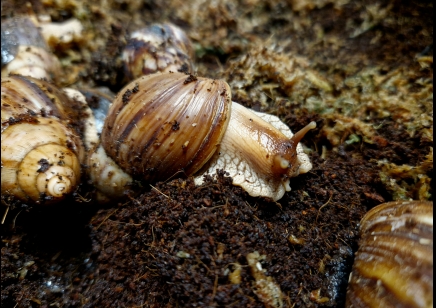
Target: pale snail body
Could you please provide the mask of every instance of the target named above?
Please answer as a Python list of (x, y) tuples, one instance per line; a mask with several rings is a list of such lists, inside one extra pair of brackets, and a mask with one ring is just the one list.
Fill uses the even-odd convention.
[(55, 203), (63, 199), (67, 195), (75, 191), (81, 180), (81, 166), (85, 161), (85, 152), (78, 129), (74, 128), (77, 115), (83, 105), (79, 105), (68, 98), (66, 94), (45, 81), (19, 76), (13, 76), (2, 79), (1, 96), (2, 109), (1, 113), (2, 123), (1, 147), (2, 151), (1, 159), (2, 163), (1, 182), (2, 195), (11, 196), (26, 203), (35, 203), (42, 204)]
[(382, 204), (369, 211), (362, 220), (360, 229), (361, 237), (350, 277), (347, 293), (347, 307), (433, 307), (433, 202), (417, 201), (397, 201)]
[[(202, 176), (207, 173), (215, 174), (216, 169), (224, 169), (234, 177), (234, 184), (243, 187), (250, 195), (267, 197), (277, 200), (283, 196), (284, 192), (290, 190), (288, 178), (311, 170), (311, 165), (309, 159), (298, 143), (307, 131), (315, 127), (314, 121), (293, 137), (289, 129), (275, 117), (253, 112), (231, 101), (230, 87), (223, 81), (204, 78), (197, 78), (180, 73), (158, 73), (139, 78), (128, 85), (118, 94), (111, 107), (102, 132), (101, 144), (90, 157), (91, 180), (98, 190), (108, 192), (114, 196), (108, 189), (113, 186), (118, 193), (123, 193), (126, 185), (134, 179), (149, 182), (166, 180), (180, 173), (186, 176), (195, 175), (197, 184), (201, 184)], [(108, 162), (104, 158), (105, 152), (109, 157)], [(120, 168), (119, 172), (115, 171), (117, 164)]]
[(189, 39), (182, 29), (170, 23), (163, 24), (153, 24), (149, 26), (135, 31), (131, 33), (130, 38), (122, 54), (122, 58), (127, 79), (130, 81), (139, 77), (157, 72), (175, 72), (179, 71), (188, 72), (194, 71), (192, 61), (194, 54), (192, 45)]
[[(197, 185), (203, 184), (203, 174), (215, 174), (217, 169), (226, 170), (236, 186), (240, 186), (252, 196), (260, 196), (269, 197), (275, 200), (280, 199), (286, 191), (290, 191), (289, 178), (311, 171), (312, 165), (307, 155), (303, 151), (301, 143), (290, 141), (294, 135), (288, 127), (275, 116), (253, 111), (233, 102), (231, 116), (227, 130), (221, 142), (219, 149), (207, 164), (207, 171), (194, 179)], [(317, 126), (313, 122), (301, 131), (300, 135)]]

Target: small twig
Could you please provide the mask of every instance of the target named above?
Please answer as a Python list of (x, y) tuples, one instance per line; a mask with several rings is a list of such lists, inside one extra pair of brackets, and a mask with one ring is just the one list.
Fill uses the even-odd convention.
[[(145, 250), (141, 250), (141, 252), (147, 253), (149, 255), (155, 260), (156, 260), (156, 257), (150, 252)], [(147, 246), (149, 246), (148, 244)]]
[(351, 248), (349, 244), (342, 239), (341, 238), (337, 238), (344, 243), (347, 247)]
[(318, 212), (320, 212), (322, 208), (323, 208), (331, 201), (333, 194), (333, 192), (330, 196), (329, 200), (319, 208)]
[(135, 282), (142, 278), (148, 274), (148, 272), (145, 273), (134, 280), (132, 281)]
[(196, 256), (196, 258), (197, 264), (201, 264), (207, 269), (208, 273), (212, 273), (212, 272), (209, 268), (204, 262), (200, 260), (198, 256)]
[(316, 219), (316, 223), (321, 210), (322, 209), (329, 204), (333, 196), (333, 191), (330, 195), (329, 200), (325, 203), (319, 208), (318, 213)]
[(257, 207), (253, 207), (246, 201), (245, 200), (245, 204), (252, 209), (255, 210), (257, 209)]
[(282, 205), (280, 203), (276, 202), (275, 201), (276, 206), (282, 211), (283, 211)]
[(1, 224), (4, 224), (5, 220), (9, 210), (9, 206), (8, 205), (3, 216)]
[(182, 173), (186, 176), (186, 173), (182, 170), (180, 170), (176, 172), (162, 183), (166, 183), (173, 179), (173, 178), (177, 176), (177, 174)]
[(216, 294), (218, 281), (218, 275), (215, 275), (214, 287), (213, 290), (212, 297), (212, 301), (214, 301), (214, 298)]
[(108, 222), (112, 222), (117, 224), (121, 224), (133, 226), (140, 226), (144, 224), (142, 223), (136, 223), (138, 224), (133, 223), (118, 221), (113, 220), (109, 219), (107, 219)]
[(260, 219), (255, 215), (253, 213), (253, 218), (257, 221), (261, 221), (261, 219)]
[(14, 230), (15, 226), (16, 220), (18, 216), (22, 211), (23, 210), (20, 210), (13, 220), (13, 227), (12, 227)]
[(92, 200), (92, 198), (88, 199), (84, 199), (86, 198), (82, 196), (78, 193), (77, 194), (79, 198), (77, 198), (81, 201), (88, 203)]
[(171, 198), (163, 193), (155, 187), (154, 186), (150, 184), (150, 186), (154, 189), (159, 193), (164, 196), (168, 199), (172, 199)]
[(117, 209), (116, 209), (104, 218), (102, 222), (100, 223), (96, 229), (97, 231), (103, 223), (119, 209), (118, 207)]
[(212, 210), (217, 208), (224, 207), (225, 205), (225, 204), (223, 205), (219, 205), (212, 207), (204, 207), (204, 206), (201, 208), (195, 210), (198, 210), (208, 209)]

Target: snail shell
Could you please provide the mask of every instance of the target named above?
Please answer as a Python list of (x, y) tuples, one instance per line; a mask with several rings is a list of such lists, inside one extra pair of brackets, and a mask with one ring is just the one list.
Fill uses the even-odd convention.
[(180, 71), (187, 72), (191, 72), (193, 68), (192, 60), (194, 55), (191, 42), (183, 30), (172, 24), (166, 23), (164, 24), (154, 24), (145, 28), (133, 32), (122, 54), (126, 77), (130, 81), (139, 77), (157, 72), (175, 72)]
[[(201, 184), (203, 174), (210, 173), (215, 174), (217, 169), (225, 169), (234, 179), (234, 184), (243, 187), (251, 196), (263, 196), (278, 200), (289, 190), (289, 178), (308, 171), (311, 165), (299, 142), (306, 132), (316, 126), (314, 122), (293, 136), (288, 127), (275, 117), (253, 112), (231, 100), (230, 88), (224, 81), (190, 76), (180, 73), (159, 73), (139, 78), (128, 85), (118, 94), (110, 108), (101, 136), (101, 144), (90, 157), (91, 180), (98, 189), (111, 196), (123, 193), (126, 185), (134, 179), (149, 182), (165, 180), (179, 173), (186, 176), (197, 175), (196, 183)], [(116, 171), (116, 166), (120, 166), (120, 172)], [(109, 163), (104, 157), (107, 153)]]
[(16, 17), (2, 22), (1, 36), (2, 38), (1, 46), (2, 52), (2, 78), (9, 76), (10, 74), (14, 74), (55, 81), (59, 80), (60, 64), (57, 58), (49, 49), (44, 39), (39, 30), (35, 25), (33, 21), (26, 17)]
[(76, 119), (80, 118), (78, 114), (83, 106), (68, 98), (66, 94), (47, 82), (28, 77), (15, 75), (2, 79), (1, 86), (1, 102), (2, 106), (1, 117), (2, 121), (1, 142), (1, 187), (2, 195), (12, 196), (25, 202), (40, 203), (54, 203), (60, 201), (67, 195), (75, 191), (81, 176), (81, 163), (85, 163), (85, 151), (81, 141)]
[(369, 211), (362, 220), (360, 229), (361, 237), (358, 250), (355, 256), (352, 273), (350, 277), (347, 293), (347, 307), (433, 307), (433, 202), (415, 201), (397, 201), (382, 204)]

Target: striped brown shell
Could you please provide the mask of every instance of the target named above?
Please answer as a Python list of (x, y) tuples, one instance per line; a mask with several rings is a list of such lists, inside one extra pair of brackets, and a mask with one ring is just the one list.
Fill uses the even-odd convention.
[(433, 307), (433, 206), (432, 202), (416, 201), (397, 201), (382, 204), (369, 211), (361, 221), (361, 238), (349, 282), (347, 294), (347, 307)]
[(102, 143), (106, 152), (123, 170), (137, 179), (148, 181), (166, 180), (179, 172), (188, 176), (193, 174), (203, 166), (216, 150), (226, 129), (230, 117), (231, 99), (230, 88), (224, 81), (197, 77), (180, 73), (158, 73), (138, 78), (120, 91), (110, 108), (102, 133)]

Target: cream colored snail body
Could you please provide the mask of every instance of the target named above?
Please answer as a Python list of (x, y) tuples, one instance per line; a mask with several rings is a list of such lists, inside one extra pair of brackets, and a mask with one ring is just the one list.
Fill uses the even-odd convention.
[(229, 85), (223, 81), (197, 77), (180, 73), (158, 73), (139, 78), (128, 85), (118, 94), (110, 108), (101, 136), (101, 144), (97, 145), (89, 159), (91, 181), (102, 193), (112, 198), (123, 194), (132, 179), (150, 182), (168, 179), (180, 173), (186, 176), (194, 175), (197, 184), (202, 184), (203, 174), (215, 174), (217, 169), (222, 169), (228, 172), (236, 185), (240, 186), (253, 196), (262, 196), (278, 200), (290, 189), (289, 178), (309, 171), (312, 165), (299, 142), (306, 132), (317, 125), (313, 122), (294, 135), (277, 117), (252, 111), (232, 101)]
[(361, 221), (359, 248), (355, 256), (352, 273), (350, 277), (347, 293), (346, 307), (420, 307), (425, 308), (433, 306), (433, 202), (417, 201), (397, 201), (382, 204), (369, 211)]
[(139, 77), (157, 72), (175, 72), (179, 71), (188, 72), (192, 72), (193, 68), (192, 60), (194, 55), (192, 43), (182, 29), (170, 23), (154, 24), (133, 32), (122, 54), (126, 79), (130, 81)]
[(80, 118), (80, 113), (84, 106), (68, 98), (66, 94), (47, 82), (33, 78), (16, 75), (1, 79), (1, 118), (2, 122), (1, 141), (1, 189), (2, 195), (12, 197), (27, 203), (45, 204), (58, 202), (67, 195), (73, 193), (81, 180), (81, 166), (85, 161), (85, 150), (82, 144), (78, 125), (76, 121)]

